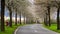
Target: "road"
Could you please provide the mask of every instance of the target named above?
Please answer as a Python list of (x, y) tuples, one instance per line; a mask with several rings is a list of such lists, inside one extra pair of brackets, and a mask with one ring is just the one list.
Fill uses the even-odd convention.
[(18, 30), (14, 33), (19, 34), (59, 34), (55, 32), (54, 32), (43, 27), (42, 24), (33, 24), (31, 25), (26, 25), (18, 28)]

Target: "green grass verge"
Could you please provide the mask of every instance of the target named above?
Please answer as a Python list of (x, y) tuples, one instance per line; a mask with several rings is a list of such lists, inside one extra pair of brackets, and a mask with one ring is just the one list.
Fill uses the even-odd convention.
[(57, 25), (56, 24), (52, 24), (49, 28), (49, 26), (43, 26), (46, 28), (56, 32), (60, 33), (60, 30), (57, 30)]
[(13, 25), (12, 27), (6, 26), (5, 27), (5, 32), (1, 32), (0, 30), (0, 34), (13, 34), (17, 27), (20, 26), (24, 26), (22, 25), (16, 25), (18, 26)]

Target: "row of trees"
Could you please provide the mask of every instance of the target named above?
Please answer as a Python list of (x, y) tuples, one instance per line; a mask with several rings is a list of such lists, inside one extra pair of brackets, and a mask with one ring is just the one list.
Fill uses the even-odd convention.
[[(16, 22), (15, 22), (15, 25), (17, 25), (17, 15), (19, 15), (20, 16), (20, 24), (21, 24), (21, 15), (23, 15), (24, 16), (24, 22), (25, 22), (25, 20), (26, 20), (26, 22), (28, 21), (26, 20), (27, 19), (27, 17), (29, 18), (30, 21), (32, 19), (31, 17), (28, 17), (29, 15), (31, 15), (26, 9), (27, 6), (29, 6), (29, 2), (27, 0), (1, 0), (1, 31), (5, 31), (5, 23), (4, 23), (4, 12), (5, 12), (5, 5), (8, 9), (9, 10), (9, 15), (10, 15), (10, 22), (9, 22), (9, 26), (12, 27), (12, 12), (15, 12), (15, 20)], [(28, 13), (26, 13), (27, 11)], [(27, 16), (28, 15), (28, 16)], [(26, 19), (25, 18), (26, 18)], [(31, 18), (31, 19), (30, 19)]]
[[(35, 3), (34, 4), (38, 6), (39, 4), (40, 8), (40, 12), (38, 12), (39, 16), (43, 19), (44, 17), (44, 24), (47, 26), (51, 26), (51, 18), (50, 18), (53, 12), (54, 13), (56, 11), (51, 11), (51, 7), (56, 7), (57, 9), (56, 13), (57, 11), (57, 20), (56, 18), (57, 22), (57, 30), (60, 30), (60, 24), (59, 20), (60, 8), (60, 1), (58, 0), (35, 0)], [(43, 8), (43, 9), (42, 10), (42, 8)], [(44, 10), (44, 8), (45, 8), (45, 9)], [(37, 12), (36, 11), (36, 13), (37, 13)]]
[(44, 18), (44, 22), (46, 26), (47, 25), (51, 26), (50, 16), (51, 10), (50, 12), (50, 7), (56, 7), (57, 9), (57, 30), (60, 30), (60, 24), (59, 19), (60, 7), (60, 1), (54, 1), (56, 0), (52, 1), (49, 1), (52, 3), (49, 4), (48, 2), (47, 6), (48, 4), (47, 9), (48, 11), (46, 13), (46, 18)]

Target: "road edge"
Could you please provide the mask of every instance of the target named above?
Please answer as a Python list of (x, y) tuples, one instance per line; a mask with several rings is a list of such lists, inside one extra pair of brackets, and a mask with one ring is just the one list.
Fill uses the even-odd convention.
[(16, 34), (18, 30), (21, 26), (17, 28), (14, 32), (14, 34)]

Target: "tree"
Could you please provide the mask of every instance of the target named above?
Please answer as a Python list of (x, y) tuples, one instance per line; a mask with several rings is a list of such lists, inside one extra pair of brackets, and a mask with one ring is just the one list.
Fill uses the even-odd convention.
[(17, 25), (17, 9), (16, 9), (15, 20), (15, 25)]
[(9, 24), (11, 28), (12, 26), (12, 11), (10, 11), (10, 23)]
[(50, 19), (50, 6), (47, 6), (48, 10), (48, 18), (49, 26), (51, 26)]
[[(12, 27), (12, 7), (11, 9), (12, 2), (7, 4), (9, 5), (7, 6), (9, 10), (10, 17), (9, 26)], [(9, 3), (9, 0), (8, 1)]]
[(60, 6), (60, 1), (58, 0), (53, 0), (55, 1), (51, 1), (53, 5), (54, 2), (54, 6), (57, 7), (57, 30), (60, 30), (60, 25), (59, 18)]
[(1, 31), (5, 31), (4, 21), (4, 17), (5, 5), (5, 0), (1, 0)]
[(57, 29), (60, 30), (60, 26), (59, 17), (60, 6), (57, 11)]
[(20, 10), (20, 25), (21, 23), (21, 15), (22, 17), (21, 13), (22, 14)]

